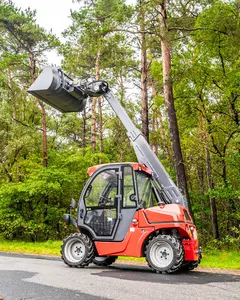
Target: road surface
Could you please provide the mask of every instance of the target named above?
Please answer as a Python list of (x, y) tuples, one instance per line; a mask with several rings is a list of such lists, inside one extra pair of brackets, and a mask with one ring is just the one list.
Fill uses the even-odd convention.
[(58, 258), (49, 259), (44, 259), (40, 257), (12, 254), (0, 253), (0, 299), (9, 300), (26, 300), (30, 299), (53, 300), (106, 300), (110, 299), (117, 300), (186, 300), (190, 299), (197, 300), (240, 300), (240, 276), (223, 272), (217, 273), (201, 270), (189, 272), (188, 274), (174, 274), (170, 275), (154, 274), (147, 266), (125, 265), (121, 263), (116, 263), (109, 267), (99, 267), (92, 265), (84, 269), (78, 268), (69, 268)]

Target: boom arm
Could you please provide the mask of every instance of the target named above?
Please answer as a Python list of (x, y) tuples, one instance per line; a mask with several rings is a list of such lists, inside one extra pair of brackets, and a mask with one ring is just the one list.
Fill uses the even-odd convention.
[(180, 204), (187, 207), (187, 203), (177, 187), (169, 176), (164, 167), (159, 160), (155, 154), (151, 149), (148, 143), (144, 137), (141, 132), (134, 124), (120, 103), (114, 96), (108, 86), (107, 82), (103, 81), (96, 81), (89, 84), (87, 89), (85, 89), (85, 93), (91, 96), (96, 96), (103, 95), (124, 126), (127, 132), (127, 134), (134, 148), (139, 163), (143, 164), (153, 171), (153, 175), (163, 189), (165, 196), (169, 201), (171, 203), (175, 203)]
[(60, 69), (56, 69), (47, 65), (39, 76), (28, 90), (28, 92), (41, 99), (62, 112), (74, 112), (81, 111), (85, 108), (86, 102), (86, 98), (89, 96), (98, 96), (103, 95), (126, 129), (127, 130), (127, 134), (134, 148), (139, 163), (143, 164), (153, 171), (153, 175), (163, 189), (163, 192), (170, 203), (176, 203), (187, 207), (187, 203), (177, 187), (171, 179), (163, 166), (155, 154), (151, 149), (149, 145), (139, 129), (138, 130), (118, 100), (114, 96), (108, 86), (107, 82), (103, 81), (96, 81), (91, 83), (86, 87), (84, 88), (74, 84), (72, 79)]
[(183, 196), (180, 192), (178, 188), (174, 183), (157, 157), (150, 147), (148, 143), (141, 132), (134, 124), (118, 100), (114, 96), (110, 89), (103, 95), (124, 126), (127, 130), (127, 134), (133, 146), (139, 163), (143, 164), (153, 171), (153, 175), (155, 178), (163, 188), (165, 195), (170, 202), (180, 204), (184, 206), (188, 206)]

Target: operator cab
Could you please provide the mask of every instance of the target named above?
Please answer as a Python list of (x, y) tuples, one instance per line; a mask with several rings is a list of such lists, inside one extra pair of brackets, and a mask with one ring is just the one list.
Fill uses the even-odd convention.
[(114, 164), (98, 165), (88, 169), (88, 173), (90, 177), (80, 197), (78, 215), (78, 227), (82, 230), (87, 230), (95, 240), (105, 240), (122, 241), (126, 234), (133, 218), (138, 209), (147, 208), (167, 203), (164, 197), (163, 192), (157, 181), (153, 178), (151, 170), (138, 163), (118, 163)]

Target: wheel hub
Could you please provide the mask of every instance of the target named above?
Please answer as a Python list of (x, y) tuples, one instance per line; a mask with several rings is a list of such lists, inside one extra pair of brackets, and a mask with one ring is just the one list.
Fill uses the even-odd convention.
[(79, 246), (76, 246), (74, 251), (77, 257), (78, 255), (78, 257), (82, 255), (80, 254), (83, 253), (82, 247), (81, 246), (77, 247)]
[(161, 255), (161, 258), (163, 258), (167, 259), (167, 256), (171, 254), (170, 253), (169, 254), (165, 248), (164, 251), (160, 251)]

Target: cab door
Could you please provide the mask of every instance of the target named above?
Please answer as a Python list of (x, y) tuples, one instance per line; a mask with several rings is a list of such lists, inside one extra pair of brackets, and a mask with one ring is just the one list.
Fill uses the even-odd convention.
[(85, 228), (90, 231), (90, 232), (95, 239), (107, 240), (111, 240), (113, 239), (121, 217), (120, 207), (121, 197), (121, 168), (109, 166), (97, 171), (88, 182), (81, 196), (80, 200), (78, 218), (78, 223), (79, 227)]
[(137, 192), (136, 180), (134, 174), (135, 173), (131, 165), (124, 164), (121, 169), (122, 178), (121, 185), (122, 183), (122, 188), (120, 205), (121, 213), (121, 219), (119, 223), (118, 229), (114, 238), (114, 241), (123, 241), (128, 231), (134, 232), (134, 228), (135, 220), (133, 221), (135, 213), (139, 207)]

